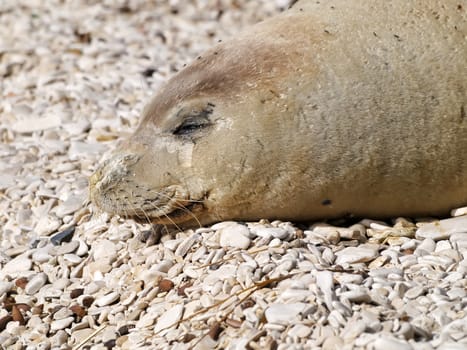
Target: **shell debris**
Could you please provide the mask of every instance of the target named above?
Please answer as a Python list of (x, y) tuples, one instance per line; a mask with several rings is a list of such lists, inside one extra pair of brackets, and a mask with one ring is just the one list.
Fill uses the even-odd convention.
[(5, 349), (97, 348), (133, 349), (248, 348), (306, 349), (319, 348), (428, 349), (467, 348), (467, 225), (466, 208), (453, 210), (451, 219), (414, 222), (402, 219), (383, 223), (366, 219), (359, 223), (340, 227), (318, 222), (304, 229), (285, 222), (227, 223), (161, 237), (159, 244), (147, 247), (139, 238), (150, 226), (97, 213), (90, 215), (87, 202), (88, 180), (102, 156), (116, 144), (118, 138), (131, 132), (138, 123), (138, 114), (154, 91), (183, 65), (222, 38), (286, 8), (290, 1), (198, 0), (92, 2), (81, 0), (69, 2), (3, 0), (0, 6), (0, 140), (0, 343)]

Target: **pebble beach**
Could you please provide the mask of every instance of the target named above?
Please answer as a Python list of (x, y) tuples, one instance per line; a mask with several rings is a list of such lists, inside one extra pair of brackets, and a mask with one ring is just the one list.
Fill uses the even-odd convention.
[(454, 209), (449, 218), (396, 218), (384, 222), (370, 219), (304, 223), (261, 220), (257, 222), (220, 222), (215, 225), (162, 236), (151, 245), (144, 241), (151, 226), (98, 211), (88, 200), (88, 180), (102, 159), (137, 127), (142, 109), (157, 89), (180, 69), (219, 40), (231, 37), (246, 27), (287, 9), (289, 0), (168, 0), (70, 0), (1, 0), (0, 5), (0, 349), (43, 350), (173, 349), (286, 350), (316, 349), (333, 350), (368, 349), (467, 350), (467, 207)]

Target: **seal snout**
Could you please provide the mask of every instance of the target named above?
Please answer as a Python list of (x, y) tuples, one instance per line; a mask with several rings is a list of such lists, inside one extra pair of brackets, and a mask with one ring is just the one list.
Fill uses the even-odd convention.
[(137, 163), (141, 156), (134, 154), (128, 154), (116, 154), (102, 164), (94, 173), (90, 178), (90, 193), (91, 199), (95, 204), (99, 204), (102, 198), (108, 195), (108, 191), (120, 184), (130, 173), (132, 166)]
[(137, 176), (140, 169), (136, 166), (144, 156), (133, 153), (128, 153), (120, 154), (116, 153), (102, 164), (90, 178), (90, 198), (94, 205), (103, 210), (111, 213), (145, 221), (155, 220), (161, 217), (166, 218), (169, 214), (180, 218), (190, 210), (184, 203), (189, 203), (189, 195), (185, 188), (177, 185), (173, 185), (154, 187), (150, 184), (143, 181)]

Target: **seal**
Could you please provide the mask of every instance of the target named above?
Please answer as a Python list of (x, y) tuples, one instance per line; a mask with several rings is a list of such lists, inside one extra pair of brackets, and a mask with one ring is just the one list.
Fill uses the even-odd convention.
[(144, 110), (138, 128), (90, 178), (90, 197), (95, 205), (105, 211), (154, 223), (184, 228), (226, 220), (257, 220), (261, 218), (301, 221), (347, 216), (385, 218), (399, 216), (445, 215), (452, 208), (467, 204), (467, 12), (460, 1), (448, 0), (381, 1), (353, 0), (302, 1), (284, 13), (260, 23), (231, 39), (216, 45), (170, 79), (155, 95)]

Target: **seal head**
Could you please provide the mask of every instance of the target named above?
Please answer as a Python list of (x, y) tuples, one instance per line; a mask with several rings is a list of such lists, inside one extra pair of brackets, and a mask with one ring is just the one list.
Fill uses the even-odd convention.
[[(266, 27), (273, 31), (272, 24), (243, 37), (219, 44), (198, 58), (190, 65), (173, 77), (146, 106), (140, 126), (95, 173), (91, 178), (91, 199), (99, 207), (108, 212), (163, 224), (202, 223), (229, 217), (232, 211), (247, 212), (256, 192), (267, 191), (269, 184), (257, 185), (255, 179), (267, 178), (268, 157), (265, 143), (275, 142), (277, 125), (272, 116), (279, 112), (290, 113), (291, 108), (287, 82), (291, 72), (300, 71), (305, 74), (304, 67), (294, 65), (298, 57), (305, 58), (310, 39), (307, 34), (291, 43), (288, 39), (307, 24), (298, 22), (293, 27), (285, 18), (277, 24), (283, 26), (282, 34), (271, 39), (272, 33), (265, 32)], [(269, 123), (264, 123), (263, 117), (270, 114), (272, 119)], [(309, 21), (304, 15), (302, 21)], [(305, 71), (311, 71), (311, 64)]]

